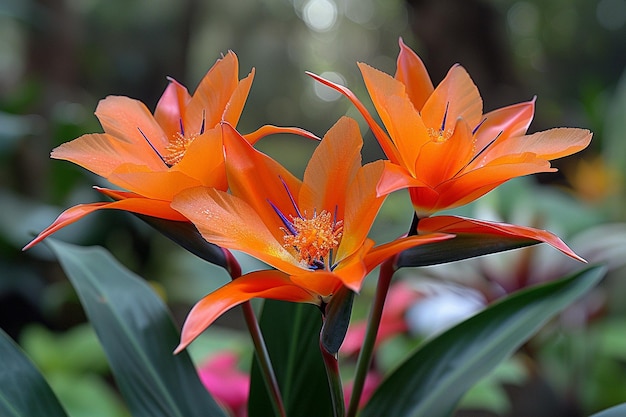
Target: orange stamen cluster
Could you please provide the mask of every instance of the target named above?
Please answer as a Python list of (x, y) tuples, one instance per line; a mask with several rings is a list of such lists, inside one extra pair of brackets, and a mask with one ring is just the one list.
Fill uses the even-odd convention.
[(343, 231), (343, 221), (334, 221), (332, 215), (325, 210), (309, 219), (298, 217), (294, 218), (292, 223), (295, 234), (286, 234), (284, 237), (284, 245), (288, 248), (295, 248), (298, 253), (299, 261), (304, 262), (311, 266), (320, 263), (324, 263), (324, 259), (329, 255), (330, 251), (338, 247)]
[(190, 145), (197, 136), (198, 135), (194, 135), (186, 136), (178, 132), (170, 139), (168, 146), (165, 148), (168, 153), (165, 155), (163, 157), (164, 162), (171, 167), (176, 164), (182, 159)]

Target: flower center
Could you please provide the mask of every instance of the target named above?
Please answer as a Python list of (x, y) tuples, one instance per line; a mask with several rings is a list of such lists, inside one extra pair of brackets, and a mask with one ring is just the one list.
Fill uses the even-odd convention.
[(447, 102), (445, 110), (443, 116), (441, 125), (439, 129), (432, 128), (428, 128), (427, 132), (431, 140), (436, 143), (442, 143), (451, 137), (453, 132), (452, 129), (445, 129), (446, 122), (449, 106), (449, 102)]
[(186, 136), (182, 133), (178, 132), (170, 138), (169, 143), (166, 147), (167, 154), (163, 155), (163, 159), (166, 164), (171, 167), (176, 164), (182, 159), (190, 145), (198, 135), (193, 135)]
[(298, 217), (292, 219), (292, 228), (286, 231), (284, 238), (284, 246), (288, 248), (294, 248), (298, 253), (298, 261), (307, 263), (311, 267), (316, 269), (325, 267), (325, 259), (328, 257), (332, 250), (337, 248), (341, 239), (343, 232), (343, 222), (334, 220), (331, 214), (324, 210), (320, 213), (315, 215), (310, 219)]
[(428, 128), (427, 131), (430, 138), (433, 142), (438, 143), (442, 143), (444, 142), (451, 137), (453, 133), (451, 129), (443, 130), (444, 129), (437, 130), (433, 128)]

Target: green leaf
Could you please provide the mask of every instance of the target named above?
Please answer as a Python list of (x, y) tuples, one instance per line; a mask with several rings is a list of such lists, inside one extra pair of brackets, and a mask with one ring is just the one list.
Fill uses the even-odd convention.
[(85, 248), (47, 239), (47, 243), (56, 255), (78, 294), (84, 309), (102, 344), (119, 388), (134, 417), (187, 417), (214, 416), (225, 417), (224, 413), (208, 393), (200, 381), (195, 368), (186, 352), (176, 355), (172, 353), (179, 341), (179, 334), (165, 305), (146, 282), (123, 267), (104, 249), (95, 247)]
[(536, 332), (542, 325), (592, 288), (603, 276), (605, 269), (600, 267), (592, 267), (567, 278), (521, 291), (498, 302), (483, 311), (425, 343), (391, 374), (377, 390), (363, 411), (361, 417), (388, 415), (396, 417), (442, 417), (451, 415), (458, 402), (467, 390), (509, 356)]
[(615, 406), (597, 413), (593, 415), (589, 417), (622, 417), (626, 415), (626, 403), (622, 403), (622, 404)]
[(61, 405), (47, 383), (31, 362), (7, 334), (0, 329), (0, 415), (4, 417), (28, 417), (35, 416), (58, 417), (68, 417)]
[(480, 256), (524, 247), (540, 243), (536, 240), (517, 237), (508, 237), (500, 235), (487, 235), (463, 233), (458, 233), (455, 238), (443, 241), (411, 248), (402, 252), (399, 256), (397, 264), (398, 268), (428, 266), (451, 262)]
[[(265, 300), (260, 323), (279, 385), (287, 415), (292, 416), (302, 415), (303, 411), (312, 416), (331, 416), (333, 412), (328, 382), (319, 344), (321, 322), (321, 313), (315, 306), (271, 300)], [(248, 408), (249, 417), (266, 417), (274, 414), (256, 359), (252, 368), (250, 396)]]

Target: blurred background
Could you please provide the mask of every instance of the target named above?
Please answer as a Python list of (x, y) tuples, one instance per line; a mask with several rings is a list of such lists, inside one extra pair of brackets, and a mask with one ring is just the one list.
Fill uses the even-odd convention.
[[(511, 361), (468, 395), (459, 416), (581, 416), (626, 400), (626, 284), (622, 265), (626, 257), (626, 194), (623, 181), (626, 163), (626, 0), (249, 0), (227, 1), (175, 0), (1, 0), (0, 17), (0, 326), (17, 340), (44, 373), (72, 417), (128, 416), (109, 374), (103, 354), (68, 281), (44, 244), (24, 253), (20, 249), (67, 207), (101, 198), (90, 186), (104, 184), (101, 179), (67, 162), (48, 159), (52, 148), (86, 133), (102, 131), (93, 113), (99, 100), (109, 95), (124, 95), (141, 100), (152, 110), (171, 76), (194, 91), (196, 84), (222, 53), (232, 50), (239, 56), (241, 77), (256, 67), (255, 80), (238, 129), (245, 134), (264, 124), (300, 126), (321, 136), (345, 113), (358, 119), (366, 138), (365, 161), (383, 157), (377, 144), (348, 101), (304, 75), (307, 70), (348, 86), (371, 108), (356, 62), (362, 61), (393, 75), (400, 37), (421, 56), (436, 84), (455, 62), (464, 65), (480, 89), (486, 111), (539, 96), (531, 132), (559, 126), (584, 127), (595, 132), (591, 147), (583, 153), (556, 163), (560, 173), (513, 181), (457, 213), (546, 228), (556, 233), (591, 261), (607, 262), (612, 269), (603, 286), (526, 345)], [(453, 308), (439, 300), (443, 327), (501, 296), (530, 284), (557, 278), (578, 268), (550, 249), (534, 248), (443, 266), (403, 272), (400, 282), (408, 282), (417, 296), (400, 318), (410, 324), (407, 331), (380, 346), (381, 374), (431, 331), (419, 326), (420, 302), (467, 290), (476, 295), (476, 305)], [(130, 269), (150, 281), (169, 304), (180, 324), (194, 301), (227, 281), (226, 273), (191, 256), (127, 213), (101, 212), (88, 217), (56, 234), (56, 238), (83, 245), (103, 245)], [(258, 146), (300, 176), (314, 144), (302, 138), (288, 136), (263, 139)], [(407, 231), (412, 212), (406, 194), (391, 195), (371, 234), (382, 243)], [(225, 316), (214, 331), (230, 335), (198, 343), (196, 359), (223, 348), (239, 350), (245, 363), (250, 356), (237, 311)], [(354, 311), (355, 320), (367, 314), (368, 285)], [(242, 256), (243, 269), (256, 267), (252, 261)]]

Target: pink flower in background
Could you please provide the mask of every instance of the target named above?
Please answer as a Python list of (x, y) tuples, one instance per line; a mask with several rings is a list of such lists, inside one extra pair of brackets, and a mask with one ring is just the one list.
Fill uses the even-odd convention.
[[(376, 340), (376, 345), (394, 336), (408, 331), (407, 323), (405, 319), (405, 315), (407, 311), (422, 295), (408, 284), (400, 281), (391, 286), (387, 298), (382, 315), (381, 322)], [(364, 340), (367, 324), (366, 320), (350, 326), (343, 343), (341, 347), (341, 353), (348, 355), (358, 354)]]
[(250, 383), (250, 376), (237, 368), (239, 357), (233, 352), (225, 351), (216, 354), (201, 366), (199, 370), (199, 377), (204, 385), (218, 403), (227, 409), (232, 416), (237, 417), (247, 417), (247, 407)]

